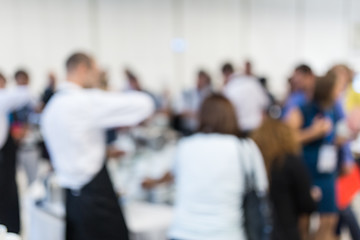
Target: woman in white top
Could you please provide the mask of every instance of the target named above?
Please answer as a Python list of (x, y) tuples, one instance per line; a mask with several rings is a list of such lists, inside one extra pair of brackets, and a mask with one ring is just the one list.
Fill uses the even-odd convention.
[[(221, 95), (213, 95), (206, 99), (202, 105), (199, 114), (200, 127), (197, 134), (183, 139), (178, 144), (174, 168), (171, 174), (174, 178), (176, 187), (175, 214), (169, 234), (170, 239), (185, 240), (237, 240), (246, 239), (242, 226), (243, 218), (242, 204), (245, 188), (242, 165), (246, 167), (248, 172), (251, 166), (256, 180), (256, 186), (259, 191), (266, 191), (268, 184), (263, 159), (256, 145), (250, 140), (246, 140), (251, 147), (251, 152), (244, 150), (238, 138), (238, 127), (235, 112), (230, 102)], [(148, 179), (142, 184), (148, 188), (170, 179), (170, 173), (161, 179), (155, 180)]]

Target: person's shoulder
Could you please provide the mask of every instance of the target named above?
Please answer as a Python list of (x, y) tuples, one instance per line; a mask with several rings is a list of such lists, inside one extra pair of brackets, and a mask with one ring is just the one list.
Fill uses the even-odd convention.
[(316, 104), (315, 104), (312, 102), (305, 101), (307, 102), (302, 102), (298, 104), (298, 108), (302, 113), (303, 111), (303, 113), (312, 111), (316, 110)]
[(252, 138), (247, 137), (245, 138), (238, 138), (238, 140), (240, 144), (240, 145), (245, 146), (248, 150), (255, 151), (260, 151), (259, 148), (259, 146), (257, 144)]
[(240, 96), (239, 93), (239, 91), (244, 92), (244, 91), (248, 91), (249, 87), (253, 86), (255, 85), (252, 85), (251, 81), (248, 80), (246, 76), (239, 75), (235, 75), (224, 87), (224, 91), (225, 95), (230, 95), (236, 97)]
[(199, 135), (197, 134), (193, 134), (193, 135), (181, 137), (178, 141), (177, 143), (178, 145), (182, 145), (192, 141)]
[(198, 138), (199, 138), (198, 134), (193, 134), (195, 135), (187, 136), (183, 137), (179, 139), (176, 145), (177, 145), (177, 151), (180, 152), (181, 152), (182, 149), (195, 146), (197, 145)]
[(240, 137), (236, 139), (239, 141), (237, 142), (248, 144), (255, 145), (253, 144), (257, 145), (256, 144), (252, 138), (248, 137)]
[(299, 91), (298, 91), (291, 93), (288, 97), (288, 102), (289, 102), (296, 105), (300, 106), (304, 104), (306, 104), (304, 103), (308, 101), (306, 101), (306, 97), (304, 93)]
[(190, 136), (182, 138), (183, 139), (179, 140), (179, 145), (196, 144), (197, 142), (203, 144), (201, 143), (208, 142), (228, 141), (239, 143), (239, 139), (235, 136), (227, 134), (211, 133), (197, 133)]
[(58, 94), (54, 94), (54, 95), (49, 101), (44, 108), (42, 114), (43, 119), (44, 117), (52, 114), (52, 112), (56, 112), (60, 109), (58, 108), (62, 108), (62, 105), (66, 106), (66, 103), (62, 101), (62, 99)]
[(230, 84), (237, 85), (241, 85), (247, 83), (258, 83), (260, 84), (257, 79), (256, 77), (244, 75), (242, 74), (236, 74), (238, 75), (234, 75), (231, 79), (229, 83)]
[(241, 83), (242, 77), (242, 76), (237, 74), (232, 76), (231, 77), (229, 81), (226, 85), (225, 87), (229, 87), (229, 88), (239, 85)]
[(188, 97), (189, 97), (195, 94), (196, 90), (194, 89), (186, 89), (182, 91), (181, 92), (181, 96), (185, 98)]
[(181, 138), (178, 142), (179, 145), (190, 144), (197, 141), (201, 141), (207, 139), (209, 135), (210, 134), (200, 133), (194, 133), (196, 134), (192, 134), (192, 135)]
[(291, 154), (286, 154), (284, 157), (285, 160), (291, 163), (292, 162), (297, 162), (297, 163), (302, 161), (301, 157), (299, 155)]
[(59, 91), (54, 94), (46, 105), (44, 111), (49, 111), (49, 112), (53, 111), (56, 112), (73, 109), (80, 107), (84, 105), (83, 103), (88, 102), (83, 96), (84, 96), (81, 91), (71, 92), (65, 92)]
[[(92, 89), (84, 89), (81, 91), (78, 92), (81, 94), (98, 95), (105, 95), (115, 93), (112, 91), (107, 91), (100, 89), (94, 88), (90, 88)], [(125, 94), (127, 93), (123, 93), (121, 94)]]
[(292, 172), (294, 171), (298, 171), (300, 169), (304, 168), (304, 162), (300, 155), (291, 154), (287, 154), (286, 156), (285, 154), (283, 161), (284, 159), (284, 168)]
[(260, 94), (265, 94), (265, 92), (266, 92), (264, 88), (260, 83), (258, 79), (254, 76), (248, 76), (244, 75), (243, 77), (242, 75), (239, 81), (239, 86), (241, 83), (241, 85), (245, 92), (246, 91), (250, 91), (257, 94), (262, 93)]

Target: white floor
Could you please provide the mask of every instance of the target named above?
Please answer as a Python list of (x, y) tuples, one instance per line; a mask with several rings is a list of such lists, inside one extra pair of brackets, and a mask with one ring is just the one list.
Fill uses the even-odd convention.
[[(28, 186), (28, 181), (25, 170), (20, 166), (18, 170), (17, 178), (19, 194), (20, 200), (21, 198), (20, 205), (21, 209), (24, 209), (24, 205), (25, 205), (24, 201), (24, 197), (26, 190)], [(25, 220), (27, 216), (22, 215), (27, 211), (21, 210), (21, 224), (22, 234), (21, 234), (23, 239), (21, 240), (27, 240), (26, 235), (26, 222)], [(49, 170), (49, 165), (47, 164), (40, 164), (39, 167), (38, 176), (41, 176)]]

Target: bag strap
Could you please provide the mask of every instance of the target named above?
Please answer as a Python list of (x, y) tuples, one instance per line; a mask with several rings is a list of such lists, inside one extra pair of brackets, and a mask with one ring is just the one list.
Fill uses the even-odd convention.
[[(250, 191), (254, 190), (254, 183), (253, 168), (251, 158), (250, 156), (251, 152), (250, 145), (247, 139), (245, 140), (240, 140), (238, 146), (239, 164), (241, 169), (241, 173), (243, 174), (245, 186), (245, 192), (250, 192)], [(246, 161), (249, 165), (250, 166), (246, 166)]]

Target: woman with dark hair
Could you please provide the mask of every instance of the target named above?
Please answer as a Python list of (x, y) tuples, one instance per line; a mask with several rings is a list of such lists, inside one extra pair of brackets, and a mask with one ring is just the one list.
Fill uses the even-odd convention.
[(270, 199), (272, 203), (274, 220), (272, 240), (301, 240), (300, 232), (298, 228), (299, 222), (301, 215), (310, 213), (316, 210), (315, 200), (319, 200), (321, 193), (318, 188), (311, 189), (310, 177), (305, 165), (300, 157), (300, 143), (296, 140), (294, 130), (279, 120), (269, 116), (265, 118), (261, 127), (252, 134), (252, 139), (256, 142), (260, 149), (264, 158), (266, 169), (269, 177), (270, 187)]
[[(212, 95), (203, 102), (199, 112), (199, 129), (197, 133), (189, 137), (184, 138), (179, 142), (176, 153), (174, 167), (171, 173), (174, 177), (176, 190), (175, 205), (175, 213), (172, 226), (169, 235), (170, 239), (225, 240), (246, 240), (245, 233), (242, 227), (243, 217), (242, 205), (245, 189), (244, 172), (251, 170), (254, 175), (254, 186), (258, 192), (266, 192), (268, 183), (265, 168), (260, 151), (252, 140), (239, 140), (239, 134), (235, 111), (231, 103), (224, 97), (220, 95)], [(148, 188), (170, 179), (168, 174), (160, 180), (146, 180), (143, 185)]]
[[(290, 118), (290, 125), (300, 132), (302, 129), (309, 129), (309, 134), (304, 131), (302, 131), (301, 138), (303, 145), (303, 157), (308, 168), (312, 179), (312, 184), (321, 188), (323, 197), (319, 203), (318, 210), (320, 214), (320, 224), (319, 229), (315, 235), (315, 240), (330, 240), (335, 238), (334, 233), (335, 224), (337, 223), (337, 209), (335, 201), (335, 184), (338, 168), (337, 160), (339, 147), (336, 145), (337, 139), (336, 133), (334, 127), (339, 119), (336, 111), (335, 104), (341, 91), (341, 86), (334, 73), (331, 70), (325, 77), (317, 77), (313, 99), (311, 102), (292, 112)], [(311, 125), (317, 125), (318, 133), (311, 132)]]

